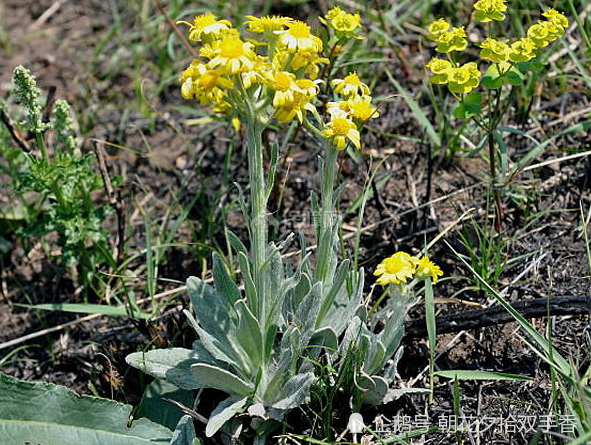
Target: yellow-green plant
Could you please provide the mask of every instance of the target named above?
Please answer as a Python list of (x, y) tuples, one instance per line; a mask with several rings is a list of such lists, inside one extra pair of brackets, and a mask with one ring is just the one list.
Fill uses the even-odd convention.
[[(61, 266), (78, 266), (79, 280), (86, 288), (93, 288), (98, 293), (96, 286), (98, 277), (95, 271), (97, 264), (114, 263), (108, 251), (108, 232), (101, 227), (105, 219), (112, 210), (108, 204), (96, 205), (91, 198), (92, 193), (103, 188), (101, 176), (93, 171), (94, 154), (82, 154), (76, 145), (70, 108), (66, 101), (58, 99), (53, 107), (49, 122), (43, 122), (43, 109), (40, 99), (41, 91), (37, 88), (34, 76), (25, 67), (19, 66), (14, 69), (14, 95), (26, 113), (26, 119), (19, 126), (34, 135), (41, 157), (23, 152), (25, 162), (13, 176), (13, 187), (23, 202), (27, 202), (27, 197), (34, 191), (40, 199), (27, 207), (31, 213), (28, 223), (17, 230), (17, 234), (26, 239), (44, 240), (49, 233), (58, 233), (57, 243), (60, 249)], [(55, 133), (55, 142), (52, 153), (46, 149), (45, 132), (51, 129)]]
[[(467, 49), (468, 45), (467, 35), (463, 27), (454, 27), (442, 17), (430, 24), (428, 38), (438, 44), (434, 49), (445, 57), (433, 57), (426, 65), (431, 73), (430, 82), (435, 84), (446, 85), (450, 92), (459, 103), (453, 114), (457, 119), (472, 119), (485, 133), (488, 144), (490, 173), (493, 184), (497, 215), (496, 227), (500, 228), (503, 215), (500, 193), (495, 182), (497, 178), (497, 154), (501, 165), (501, 173), (506, 174), (507, 155), (501, 134), (497, 129), (511, 103), (515, 89), (523, 84), (527, 72), (540, 72), (543, 66), (537, 58), (542, 50), (564, 34), (568, 21), (564, 15), (554, 9), (549, 9), (542, 14), (545, 19), (529, 27), (525, 36), (508, 42), (495, 37), (495, 29), (492, 23), (504, 21), (507, 9), (506, 0), (478, 0), (474, 5), (474, 20), (486, 24), (485, 39), (475, 45), (480, 48), (478, 61), (462, 62), (461, 53)], [(503, 86), (511, 86), (511, 95), (504, 94)], [(481, 85), (485, 89), (484, 94), (476, 89)], [(483, 62), (488, 65), (482, 73)], [(498, 143), (498, 155), (494, 142)], [(484, 147), (484, 142), (477, 147)]]

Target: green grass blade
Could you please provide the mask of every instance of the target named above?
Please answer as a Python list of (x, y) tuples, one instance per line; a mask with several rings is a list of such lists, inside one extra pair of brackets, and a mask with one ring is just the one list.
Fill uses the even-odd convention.
[(435, 372), (437, 376), (451, 379), (466, 380), (488, 380), (495, 381), (508, 380), (525, 381), (534, 380), (533, 377), (521, 375), (497, 372), (476, 370), (448, 370)]
[[(460, 256), (450, 244), (445, 241), (448, 247), (460, 260), (477, 279), (490, 294), (506, 309), (519, 324), (524, 331), (531, 337), (544, 352), (546, 355), (550, 355), (550, 346), (547, 340), (516, 310), (497, 292)], [(567, 361), (557, 352), (553, 351), (554, 362), (559, 370), (565, 375), (570, 375), (572, 371)]]
[[(77, 303), (51, 303), (47, 304), (30, 305), (26, 304), (16, 304), (14, 305), (32, 309), (47, 310), (56, 310), (65, 312), (91, 314), (99, 314), (109, 316), (130, 317), (129, 311), (125, 307), (121, 307), (95, 304)], [(150, 319), (150, 314), (141, 313), (135, 312), (132, 318)]]
[(389, 70), (385, 70), (386, 74), (390, 81), (402, 96), (406, 102), (421, 126), (425, 128), (428, 136), (435, 147), (438, 148), (441, 146), (441, 140), (438, 134), (418, 104), (404, 88), (397, 82)]
[(430, 391), (429, 398), (430, 403), (433, 403), (434, 375), (435, 349), (436, 343), (436, 327), (435, 314), (433, 290), (431, 280), (430, 278), (425, 280), (425, 314), (429, 345), (429, 387)]

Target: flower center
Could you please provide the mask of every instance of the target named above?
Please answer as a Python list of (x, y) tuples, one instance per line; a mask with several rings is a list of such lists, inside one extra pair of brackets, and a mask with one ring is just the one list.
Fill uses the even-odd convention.
[(204, 88), (204, 89), (209, 90), (216, 86), (218, 76), (216, 72), (212, 71), (208, 71), (202, 75), (199, 80), (200, 85)]
[(298, 38), (306, 38), (310, 37), (310, 27), (306, 24), (303, 22), (297, 21), (295, 22), (289, 26), (289, 32), (293, 37)]
[(286, 74), (282, 72), (279, 72), (275, 77), (275, 88), (276, 90), (285, 91), (289, 89), (291, 85), (291, 81), (290, 77)]
[(216, 21), (215, 17), (213, 14), (209, 13), (210, 14), (205, 14), (195, 17), (194, 22), (194, 26), (197, 28), (203, 28), (210, 25), (214, 24)]
[(334, 132), (337, 136), (346, 136), (348, 133), (350, 128), (350, 124), (348, 120), (345, 118), (337, 118), (332, 121), (332, 128)]
[(235, 59), (240, 57), (244, 55), (244, 49), (242, 41), (239, 39), (229, 39), (221, 41), (220, 52), (221, 57), (229, 59)]
[(360, 86), (361, 83), (359, 78), (355, 72), (354, 72), (345, 77), (344, 82), (347, 84), (354, 86)]
[(357, 102), (352, 105), (352, 113), (354, 117), (359, 119), (364, 120), (368, 119), (372, 113), (371, 107), (365, 102)]

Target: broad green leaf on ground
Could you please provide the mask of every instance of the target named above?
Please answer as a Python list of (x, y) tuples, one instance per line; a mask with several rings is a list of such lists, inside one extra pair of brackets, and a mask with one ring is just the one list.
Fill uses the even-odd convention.
[(194, 398), (193, 391), (182, 389), (163, 379), (156, 379), (148, 385), (143, 394), (136, 417), (144, 417), (168, 428), (174, 431), (183, 416), (183, 412), (179, 407), (168, 400), (173, 400), (189, 408), (193, 407)]
[(7, 445), (36, 444), (53, 445), (166, 445), (170, 443), (172, 432), (164, 427), (145, 419), (136, 420), (128, 427), (132, 407), (112, 400), (80, 395), (62, 386), (44, 382), (35, 383), (21, 381), (12, 377), (0, 374), (0, 443)]

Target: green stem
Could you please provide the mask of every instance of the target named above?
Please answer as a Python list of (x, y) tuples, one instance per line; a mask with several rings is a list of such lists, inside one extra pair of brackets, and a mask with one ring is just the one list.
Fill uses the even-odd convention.
[(44, 159), (47, 164), (50, 165), (50, 160), (47, 154), (45, 144), (43, 133), (39, 132), (37, 133), (36, 134), (36, 140), (39, 148), (42, 154), (43, 159)]
[(263, 268), (266, 261), (267, 229), (267, 211), (266, 206), (267, 202), (265, 186), (262, 145), (262, 137), (263, 125), (254, 117), (244, 124), (245, 126), (249, 166), (248, 164), (251, 193), (251, 213), (250, 217), (251, 237), (251, 255), (253, 267), (253, 279), (257, 294), (256, 307), (251, 308), (260, 321), (264, 321), (266, 316), (265, 311), (265, 288)]
[(321, 204), (322, 208), (321, 231), (332, 230), (332, 227), (334, 219), (334, 195), (335, 179), (338, 153), (336, 147), (332, 144), (326, 141), (325, 145), (326, 149), (326, 154), (324, 166), (324, 175), (322, 187)]
[(325, 152), (324, 167), (321, 190), (321, 215), (319, 215), (320, 221), (318, 245), (318, 253), (316, 275), (316, 279), (324, 283), (329, 283), (332, 281), (328, 275), (329, 272), (328, 267), (329, 262), (325, 256), (336, 255), (336, 238), (326, 235), (332, 233), (334, 221), (334, 192), (338, 153), (336, 147), (328, 141), (325, 141)]

